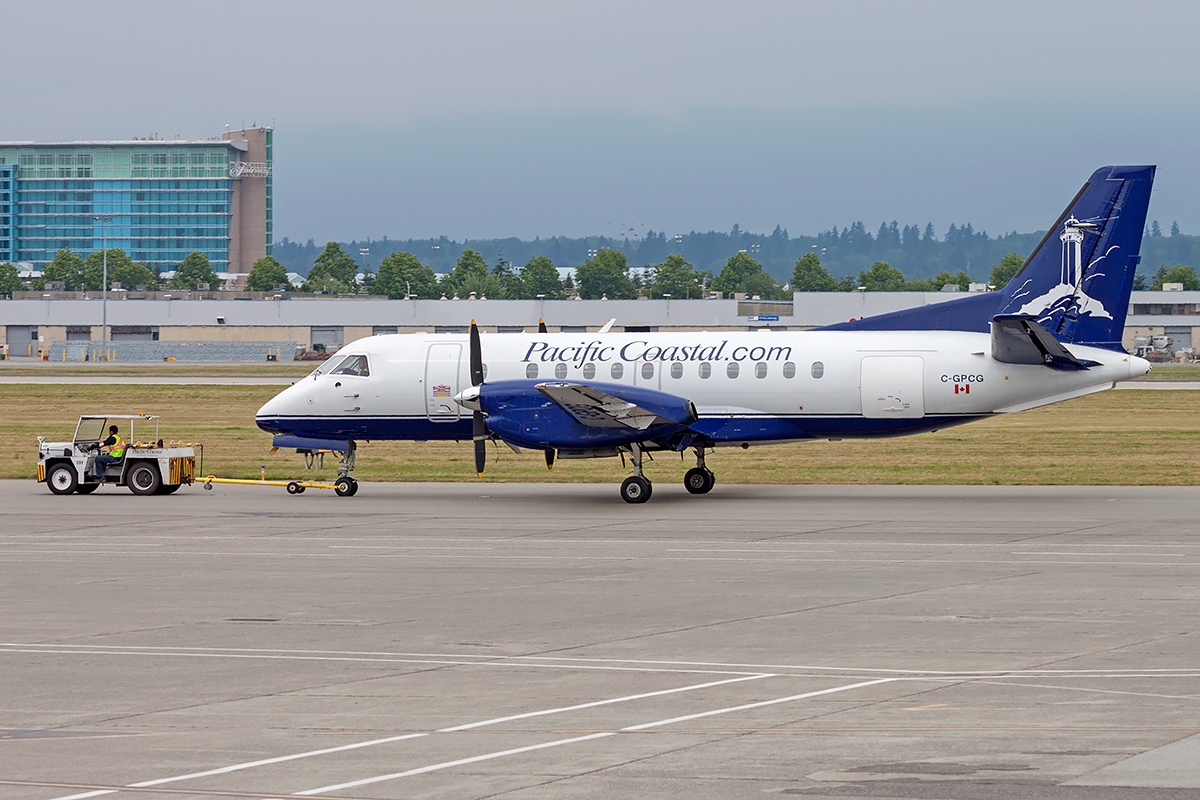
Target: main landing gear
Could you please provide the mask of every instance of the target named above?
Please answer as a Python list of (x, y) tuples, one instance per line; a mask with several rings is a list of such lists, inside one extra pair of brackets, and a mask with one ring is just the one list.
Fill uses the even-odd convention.
[(697, 466), (691, 469), (685, 474), (684, 485), (688, 492), (692, 494), (705, 494), (712, 490), (715, 484), (715, 476), (705, 465), (705, 455), (703, 446), (698, 446), (694, 448), (697, 460)]
[[(630, 456), (635, 474), (625, 479), (621, 486), (621, 497), (626, 503), (637, 504), (644, 503), (650, 499), (653, 489), (652, 483), (644, 476), (642, 467), (644, 451), (637, 443), (628, 446), (625, 450)], [(715, 476), (705, 465), (705, 455), (703, 445), (694, 448), (698, 465), (686, 473), (683, 484), (690, 494), (706, 494), (715, 486)]]
[(621, 486), (621, 497), (626, 503), (639, 504), (648, 501), (652, 494), (652, 483), (644, 477), (642, 467), (644, 450), (636, 443), (631, 443), (628, 448), (635, 474), (626, 479)]

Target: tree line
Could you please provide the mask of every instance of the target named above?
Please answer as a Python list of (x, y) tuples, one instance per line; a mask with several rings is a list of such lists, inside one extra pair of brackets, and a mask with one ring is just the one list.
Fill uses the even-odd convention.
[[(858, 222), (840, 231), (835, 228), (812, 237), (791, 238), (781, 227), (768, 236), (743, 232), (736, 226), (728, 233), (692, 233), (671, 238), (653, 231), (636, 241), (603, 237), (453, 241), (449, 239), (328, 243), (322, 248), (283, 240), (253, 266), (244, 287), (252, 292), (291, 288), (288, 271), (304, 275), (300, 291), (335, 294), (364, 291), (399, 298), (479, 297), (506, 298), (552, 298), (702, 297), (713, 291), (769, 299), (788, 298), (792, 291), (939, 291), (949, 283), (965, 290), (971, 282), (986, 282), (997, 288), (1005, 285), (1044, 232), (990, 238), (970, 225), (954, 226), (939, 240), (930, 223), (923, 228), (884, 223), (874, 235)], [(1200, 236), (1183, 235), (1175, 222), (1166, 235), (1156, 220), (1147, 227), (1142, 243), (1142, 270), (1135, 278), (1134, 289), (1161, 289), (1163, 283), (1182, 283), (1187, 290), (1200, 290), (1200, 278), (1192, 264), (1200, 263)], [(139, 286), (196, 290), (201, 283), (216, 287), (218, 276), (205, 255), (196, 251), (183, 258), (169, 281), (115, 248), (108, 251), (109, 280), (130, 289)], [(41, 290), (51, 281), (61, 281), (68, 291), (100, 290), (103, 252), (93, 252), (86, 257), (61, 249), (30, 288)], [(0, 297), (24, 289), (14, 265), (0, 263)], [(575, 266), (575, 279), (560, 280), (556, 265)], [(371, 252), (361, 262), (349, 254), (359, 245)], [(495, 263), (489, 266), (482, 253), (495, 249)], [(795, 253), (786, 270), (780, 269), (780, 258)], [(978, 260), (989, 252), (993, 261)]]
[[(992, 282), (989, 271), (1008, 253), (1028, 254), (1046, 232), (1008, 233), (994, 238), (970, 225), (952, 225), (939, 237), (931, 224), (901, 226), (896, 222), (882, 223), (874, 234), (860, 221), (850, 226), (830, 229), (813, 236), (791, 237), (786, 229), (778, 227), (770, 234), (750, 233), (735, 225), (729, 232), (691, 232), (674, 236), (652, 230), (639, 239), (600, 237), (557, 237), (522, 240), (517, 238), (452, 240), (448, 238), (394, 240), (387, 238), (341, 243), (346, 253), (370, 252), (359, 260), (360, 270), (376, 265), (393, 252), (408, 252), (440, 274), (452, 272), (464, 250), (472, 249), (494, 262), (506, 260), (521, 265), (539, 255), (546, 256), (558, 267), (576, 267), (596, 252), (606, 249), (624, 252), (628, 263), (647, 269), (675, 253), (699, 270), (718, 274), (730, 255), (743, 251), (762, 264), (765, 272), (781, 282), (789, 281), (796, 261), (808, 252), (817, 255), (828, 272), (837, 277), (857, 276), (882, 260), (913, 279), (933, 280), (939, 273), (965, 273), (978, 282)], [(1200, 237), (1180, 233), (1177, 222), (1165, 234), (1158, 222), (1149, 224), (1142, 245), (1142, 271), (1148, 280), (1158, 266), (1200, 265)], [(311, 240), (303, 244), (285, 238), (274, 244), (273, 254), (290, 271), (306, 275), (323, 248)]]
[[(55, 284), (61, 284), (64, 291), (101, 291), (106, 268), (110, 288), (115, 285), (127, 290), (166, 288), (197, 291), (203, 285), (215, 290), (220, 288), (220, 277), (206, 255), (198, 251), (187, 254), (177, 265), (171, 277), (165, 280), (160, 273), (143, 264), (133, 261), (123, 249), (110, 247), (107, 251), (101, 250), (92, 252), (85, 257), (69, 249), (59, 249), (54, 258), (43, 268), (41, 276), (25, 285), (21, 280), (17, 268), (9, 263), (0, 264), (0, 296), (11, 297), (13, 292), (27, 288), (42, 291)], [(267, 256), (254, 263), (245, 288), (254, 291), (267, 291), (276, 287), (291, 289), (286, 269), (274, 258)]]

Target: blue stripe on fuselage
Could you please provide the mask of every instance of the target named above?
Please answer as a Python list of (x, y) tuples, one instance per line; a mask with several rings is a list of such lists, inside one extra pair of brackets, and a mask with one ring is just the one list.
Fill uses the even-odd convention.
[[(898, 419), (877, 419), (858, 416), (806, 416), (789, 417), (763, 416), (703, 417), (688, 428), (710, 443), (763, 442), (820, 438), (877, 438), (917, 433), (954, 426), (981, 418), (987, 415), (953, 415)], [(255, 420), (260, 428), (271, 433), (332, 440), (469, 440), (473, 437), (471, 417), (463, 417), (453, 422), (434, 422), (424, 417), (369, 417), (365, 418), (260, 416)], [(536, 446), (522, 441), (523, 446)]]

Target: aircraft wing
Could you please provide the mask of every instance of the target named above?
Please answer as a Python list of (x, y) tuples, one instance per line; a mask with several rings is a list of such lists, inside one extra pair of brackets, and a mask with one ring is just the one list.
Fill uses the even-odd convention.
[(643, 431), (660, 418), (658, 414), (596, 388), (583, 383), (554, 382), (537, 384), (537, 389), (560, 406), (579, 423), (590, 427), (619, 428), (623, 427)]

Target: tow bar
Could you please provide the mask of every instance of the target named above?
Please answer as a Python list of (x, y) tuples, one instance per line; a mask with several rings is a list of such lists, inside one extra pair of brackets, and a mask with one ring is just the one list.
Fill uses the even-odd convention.
[(263, 477), (257, 480), (221, 478), (211, 475), (197, 479), (197, 483), (202, 483), (205, 490), (212, 490), (214, 484), (223, 484), (257, 486), (272, 486), (285, 487), (288, 493), (294, 495), (302, 494), (307, 488), (332, 490), (340, 497), (354, 496), (358, 489), (358, 483), (355, 479), (348, 476), (342, 476), (332, 483), (306, 480), (269, 480), (265, 478), (265, 466), (263, 472)]

